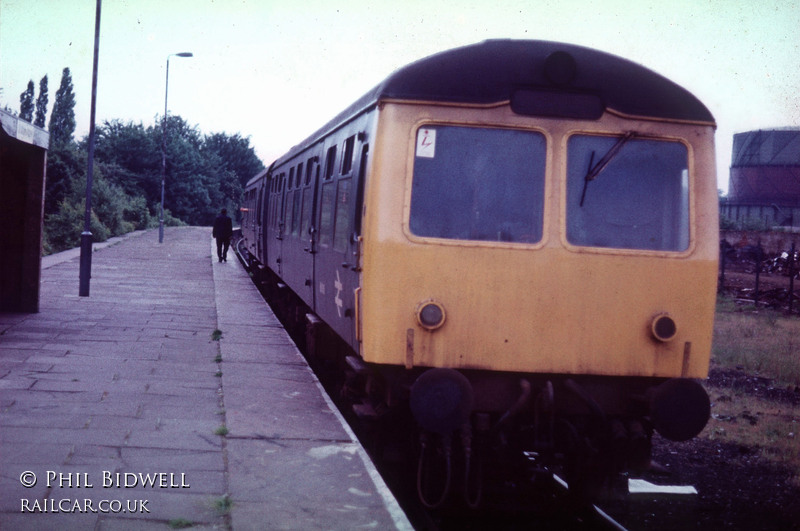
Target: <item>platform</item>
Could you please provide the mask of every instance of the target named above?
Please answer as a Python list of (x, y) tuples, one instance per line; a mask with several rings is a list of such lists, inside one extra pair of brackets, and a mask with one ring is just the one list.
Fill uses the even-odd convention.
[(146, 530), (191, 525), (193, 529), (412, 529), (408, 521), (356, 439), (326, 395), (308, 366), (233, 256), (225, 264), (212, 259), (212, 242), (208, 228), (168, 228), (160, 245), (155, 231), (132, 234), (94, 250), (89, 297), (78, 297), (79, 266), (77, 254), (68, 252), (43, 259), (39, 314), (0, 314), (0, 529), (36, 529)]

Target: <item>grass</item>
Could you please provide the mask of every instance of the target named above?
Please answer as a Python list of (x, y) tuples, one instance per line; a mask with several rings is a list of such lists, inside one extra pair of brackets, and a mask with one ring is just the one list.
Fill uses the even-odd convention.
[(753, 449), (764, 458), (790, 468), (794, 474), (793, 482), (800, 486), (800, 408), (786, 404), (781, 404), (740, 393), (730, 389), (710, 387), (709, 391), (712, 402), (712, 416), (706, 428), (701, 436), (713, 440), (733, 443), (745, 448)]
[(748, 373), (773, 378), (785, 385), (800, 386), (800, 318), (785, 315), (775, 310), (765, 309), (756, 311), (750, 306), (737, 306), (731, 299), (721, 298), (718, 302), (715, 322), (712, 358), (718, 366), (743, 370)]
[[(800, 385), (800, 318), (767, 309), (756, 310), (751, 306), (737, 306), (731, 299), (721, 298), (718, 302), (715, 322), (712, 361), (713, 366), (725, 369), (734, 369), (750, 375), (773, 379), (775, 387), (793, 389)], [(800, 407), (764, 399), (732, 387), (708, 387), (712, 403), (712, 417), (701, 437), (729, 442), (758, 451), (761, 456), (791, 469), (795, 475), (792, 482), (800, 486)]]

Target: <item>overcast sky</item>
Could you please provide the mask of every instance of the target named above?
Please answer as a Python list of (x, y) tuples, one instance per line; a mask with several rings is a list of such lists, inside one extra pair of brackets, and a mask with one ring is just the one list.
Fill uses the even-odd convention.
[[(266, 165), (401, 66), (430, 54), (491, 38), (542, 39), (590, 46), (634, 60), (686, 87), (703, 101), (717, 119), (718, 186), (727, 191), (733, 133), (755, 129), (800, 126), (800, 2), (792, 0), (396, 0), (103, 0), (102, 11), (96, 122), (115, 119), (151, 125), (164, 113), (165, 71), (168, 54), (192, 51), (194, 58), (171, 57), (169, 73), (169, 110), (206, 133), (222, 132), (247, 136)], [(19, 96), (33, 79), (38, 97), (39, 79), (48, 74), (51, 111), (64, 67), (71, 69), (76, 99), (77, 138), (88, 134), (96, 0), (0, 0), (0, 106), (19, 111)]]

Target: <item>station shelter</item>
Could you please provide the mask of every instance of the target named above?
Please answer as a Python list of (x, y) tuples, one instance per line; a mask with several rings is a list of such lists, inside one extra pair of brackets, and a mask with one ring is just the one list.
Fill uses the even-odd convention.
[(27, 122), (0, 108), (0, 312), (38, 313), (41, 266), (46, 160), (49, 139), (48, 132)]

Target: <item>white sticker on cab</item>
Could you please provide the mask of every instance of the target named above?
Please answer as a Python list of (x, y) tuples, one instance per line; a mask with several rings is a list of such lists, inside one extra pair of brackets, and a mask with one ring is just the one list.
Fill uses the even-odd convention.
[(434, 129), (423, 128), (418, 131), (417, 139), (416, 154), (417, 157), (431, 158), (435, 158), (436, 134), (436, 130)]

